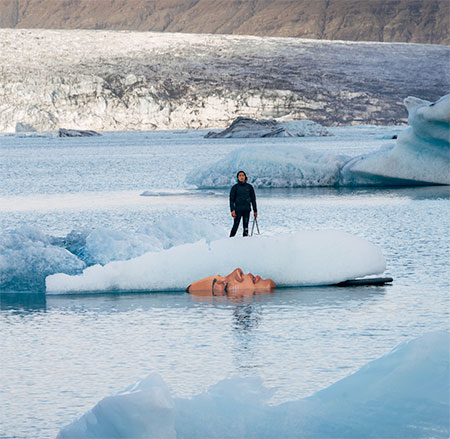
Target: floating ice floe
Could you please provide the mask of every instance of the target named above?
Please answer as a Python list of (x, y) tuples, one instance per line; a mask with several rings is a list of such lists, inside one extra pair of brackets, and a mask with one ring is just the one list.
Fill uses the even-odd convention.
[(172, 217), (162, 217), (160, 222), (148, 224), (135, 231), (125, 231), (106, 228), (72, 231), (64, 237), (56, 237), (45, 234), (36, 227), (25, 226), (15, 230), (0, 233), (0, 290), (23, 291), (42, 291), (45, 287), (45, 277), (55, 273), (78, 274), (87, 266), (98, 264), (106, 264), (112, 261), (131, 259), (150, 251), (160, 251), (176, 245), (197, 241), (203, 238), (210, 241), (224, 236), (224, 229), (212, 226), (210, 222), (201, 219), (182, 216)]
[(343, 165), (348, 161), (348, 157), (331, 153), (319, 153), (302, 147), (289, 145), (250, 145), (230, 152), (226, 157), (209, 167), (203, 167), (195, 170), (187, 176), (186, 183), (195, 185), (200, 188), (224, 188), (229, 187), (236, 183), (236, 173), (240, 170), (244, 170), (249, 177), (249, 181), (256, 187), (267, 188), (318, 186), (334, 186), (338, 184), (340, 179), (340, 171)]
[(61, 273), (48, 276), (46, 280), (46, 290), (48, 294), (57, 293), (111, 291), (154, 291), (183, 290), (190, 284), (197, 280), (212, 274), (228, 274), (237, 267), (265, 278), (272, 278), (278, 287), (318, 285), (329, 285), (357, 277), (381, 273), (385, 270), (385, 259), (380, 249), (364, 239), (339, 231), (306, 231), (274, 236), (256, 236), (249, 238), (220, 239), (209, 243), (204, 239), (195, 243), (179, 245), (166, 250), (150, 252), (128, 261), (114, 261), (103, 266), (97, 265), (86, 268), (82, 274), (73, 276)]
[(192, 439), (215, 438), (316, 438), (386, 438), (390, 437), (419, 438), (449, 438), (449, 360), (450, 333), (446, 331), (436, 331), (402, 343), (389, 353), (367, 364), (355, 373), (308, 397), (273, 406), (267, 403), (275, 390), (265, 388), (259, 377), (234, 378), (222, 380), (205, 392), (186, 398), (176, 398), (171, 396), (163, 380), (156, 374), (152, 374), (140, 382), (114, 395), (104, 398), (93, 408), (59, 432), (57, 439), (92, 438), (188, 438)]
[(237, 117), (228, 128), (220, 132), (209, 132), (204, 136), (207, 138), (244, 138), (287, 137), (326, 136), (332, 135), (327, 129), (319, 124), (309, 120), (282, 122), (272, 119), (262, 119), (258, 120), (250, 118)]
[(399, 134), (395, 144), (382, 146), (378, 151), (352, 158), (336, 154), (311, 151), (301, 146), (285, 145), (250, 145), (233, 151), (225, 157), (208, 168), (203, 167), (194, 171), (187, 176), (187, 183), (195, 185), (200, 188), (224, 188), (233, 183), (237, 171), (244, 169), (249, 176), (249, 181), (257, 187), (297, 187), (320, 186), (380, 186), (405, 185), (450, 184), (450, 95), (446, 95), (434, 103), (411, 97), (406, 98), (404, 102), (408, 110), (410, 127)]

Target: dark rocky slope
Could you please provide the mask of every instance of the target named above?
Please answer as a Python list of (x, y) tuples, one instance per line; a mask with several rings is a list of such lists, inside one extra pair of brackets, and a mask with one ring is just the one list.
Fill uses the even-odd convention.
[(450, 0), (244, 0), (30, 0), (0, 0), (0, 27), (28, 28), (133, 30), (167, 32), (177, 32), (296, 37), (337, 40), (450, 44), (449, 26)]

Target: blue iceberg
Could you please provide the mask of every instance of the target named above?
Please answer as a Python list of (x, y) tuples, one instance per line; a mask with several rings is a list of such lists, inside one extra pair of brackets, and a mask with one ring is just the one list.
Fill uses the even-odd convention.
[(405, 98), (404, 103), (409, 113), (409, 128), (399, 134), (396, 143), (383, 146), (375, 152), (354, 157), (314, 151), (296, 145), (250, 145), (233, 151), (207, 169), (201, 168), (188, 175), (186, 182), (201, 188), (223, 188), (234, 184), (234, 177), (239, 169), (245, 169), (250, 178), (250, 182), (257, 187), (302, 187), (325, 186), (376, 186), (450, 184), (450, 94), (433, 103), (412, 97)]
[(409, 113), (408, 121), (411, 127), (399, 134), (396, 144), (382, 149), (374, 153), (354, 158), (344, 165), (342, 172), (343, 185), (383, 184), (388, 185), (450, 184), (450, 94), (433, 103), (412, 97), (405, 98), (404, 103)]
[(450, 331), (436, 331), (402, 343), (389, 353), (363, 366), (359, 371), (308, 397), (273, 406), (268, 403), (275, 390), (265, 388), (260, 377), (238, 377), (222, 380), (205, 392), (188, 398), (173, 398), (163, 380), (156, 374), (152, 374), (142, 381), (115, 395), (103, 399), (95, 407), (61, 430), (57, 439), (88, 438), (148, 438), (239, 438), (327, 438), (331, 439), (352, 438), (425, 438), (447, 438), (450, 432), (449, 423), (449, 361)]
[(74, 230), (62, 238), (43, 233), (39, 228), (32, 226), (23, 226), (18, 229), (0, 232), (0, 291), (23, 292), (43, 292), (45, 288), (45, 277), (56, 273), (79, 274), (87, 267), (97, 264), (105, 265), (113, 261), (126, 261), (151, 251), (160, 251), (175, 246), (204, 239), (208, 241), (224, 236), (225, 232), (219, 227), (214, 227), (206, 220), (184, 216), (171, 217), (162, 217), (160, 222), (145, 224), (135, 231), (124, 231), (101, 227), (90, 230)]

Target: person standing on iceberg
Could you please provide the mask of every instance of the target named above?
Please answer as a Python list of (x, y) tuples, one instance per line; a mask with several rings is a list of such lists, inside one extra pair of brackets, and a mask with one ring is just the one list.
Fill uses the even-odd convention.
[(239, 171), (237, 174), (237, 179), (238, 181), (231, 189), (229, 198), (231, 214), (234, 219), (233, 226), (230, 233), (230, 238), (235, 236), (239, 226), (241, 218), (243, 219), (243, 236), (248, 236), (248, 227), (251, 208), (252, 206), (254, 213), (254, 218), (257, 219), (257, 209), (255, 192), (253, 186), (247, 183), (247, 177), (244, 171)]

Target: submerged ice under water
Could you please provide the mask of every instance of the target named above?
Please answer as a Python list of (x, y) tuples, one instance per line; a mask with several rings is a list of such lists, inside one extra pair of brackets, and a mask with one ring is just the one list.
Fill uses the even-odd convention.
[(449, 355), (450, 335), (449, 331), (436, 331), (402, 344), (382, 357), (367, 364), (357, 372), (308, 398), (298, 399), (274, 406), (266, 404), (275, 390), (265, 388), (259, 378), (234, 378), (221, 381), (205, 392), (190, 398), (174, 398), (159, 375), (153, 374), (115, 394), (104, 398), (85, 414), (61, 430), (57, 439), (94, 438), (206, 438), (299, 438), (350, 438), (365, 437), (370, 438), (393, 437), (447, 437), (449, 424)]
[[(199, 300), (182, 293), (46, 296), (32, 286), (11, 282), (1, 296), (2, 367), (0, 403), (3, 411), (0, 427), (0, 436), (55, 437), (60, 429), (95, 405), (98, 401), (154, 371), (161, 375), (173, 393), (185, 398), (200, 393), (221, 380), (234, 376), (260, 375), (265, 386), (278, 388), (271, 401), (276, 404), (313, 394), (389, 351), (403, 340), (448, 327), (448, 283), (450, 192), (447, 186), (408, 188), (360, 188), (258, 189), (259, 224), (264, 237), (295, 231), (335, 229), (366, 239), (381, 248), (387, 263), (386, 274), (395, 278), (392, 286), (347, 289), (333, 288), (290, 288), (246, 300)], [(0, 248), (12, 251), (0, 263), (12, 268), (19, 259), (25, 262), (15, 279), (44, 279), (43, 269), (32, 256), (50, 251), (60, 273), (68, 251), (86, 265), (137, 251), (143, 234), (150, 237), (147, 243), (165, 248), (183, 243), (185, 227), (190, 227), (189, 235), (212, 239), (227, 235), (231, 222), (228, 209), (227, 190), (200, 191), (186, 185), (185, 178), (195, 168), (208, 165), (243, 145), (242, 141), (203, 138), (204, 132), (105, 133), (104, 137), (74, 139), (0, 137), (1, 171), (5, 178), (0, 180)], [(244, 145), (304, 145), (317, 152), (356, 155), (378, 150), (381, 143), (395, 143), (389, 138), (405, 129), (401, 127), (356, 127), (333, 129), (334, 137), (317, 138), (246, 139)], [(187, 219), (176, 226), (175, 218)], [(19, 294), (24, 288), (33, 293)]]

